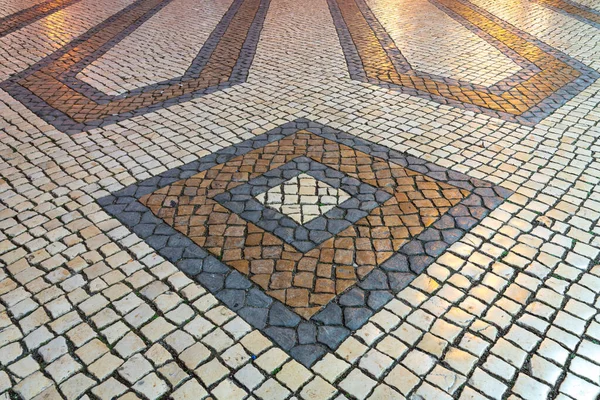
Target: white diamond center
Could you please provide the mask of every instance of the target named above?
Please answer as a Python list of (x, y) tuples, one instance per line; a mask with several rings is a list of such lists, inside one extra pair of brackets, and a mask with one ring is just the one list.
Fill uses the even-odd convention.
[(324, 182), (318, 180), (307, 174), (303, 173), (265, 192), (254, 197), (262, 204), (270, 207), (291, 218), (298, 223), (304, 224), (326, 213), (333, 208), (339, 205), (352, 197), (348, 193), (341, 189), (335, 188)]

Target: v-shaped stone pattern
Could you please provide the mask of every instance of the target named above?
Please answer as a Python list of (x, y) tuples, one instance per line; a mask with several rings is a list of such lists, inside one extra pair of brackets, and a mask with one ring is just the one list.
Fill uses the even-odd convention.
[[(470, 192), (433, 179), (413, 171), (304, 131), (295, 134), (180, 181), (140, 198), (140, 202), (149, 208), (157, 216), (225, 263), (247, 276), (268, 294), (291, 307), (307, 320), (333, 299), (390, 257), (404, 244), (433, 223), (451, 207), (463, 200)], [(394, 195), (381, 206), (373, 209), (370, 214), (310, 251), (302, 253), (279, 238), (233, 213), (216, 202), (213, 197), (282, 165), (299, 156), (305, 156)]]
[(184, 76), (142, 88), (123, 95), (109, 96), (76, 78), (76, 74), (102, 55), (173, 0), (139, 0), (86, 33), (62, 49), (0, 85), (5, 90), (29, 107), (41, 117), (62, 131), (77, 131), (120, 120), (155, 109), (175, 104), (178, 100), (189, 100), (194, 95), (199, 95), (218, 90), (245, 81), (268, 6), (270, 0), (235, 0), (219, 23)]
[(40, 3), (7, 16), (0, 19), (0, 37), (3, 37), (24, 27), (55, 12), (77, 3), (82, 0), (49, 0)]
[(400, 89), (412, 94), (426, 97), (439, 102), (457, 105), (528, 125), (535, 124), (600, 76), (596, 71), (540, 42), (534, 38), (502, 21), (467, 1), (459, 0), (429, 0), (435, 5), (520, 65), (529, 64), (526, 70), (507, 78), (488, 88), (414, 70), (404, 57), (363, 0), (328, 0), (353, 78)]

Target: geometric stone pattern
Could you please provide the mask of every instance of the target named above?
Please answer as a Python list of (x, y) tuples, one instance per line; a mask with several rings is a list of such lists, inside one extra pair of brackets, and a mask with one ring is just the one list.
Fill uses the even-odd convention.
[(36, 64), (0, 84), (1, 88), (26, 104), (31, 110), (61, 131), (73, 133), (112, 123), (220, 90), (245, 81), (258, 40), (258, 36), (268, 8), (268, 0), (236, 0), (231, 5), (183, 76), (132, 90), (120, 95), (107, 95), (77, 78), (78, 73), (109, 50), (173, 0), (138, 0)]
[[(509, 191), (368, 142), (306, 120), (297, 120), (262, 135), (116, 192), (99, 200), (104, 209), (134, 231), (162, 255), (200, 283), (250, 324), (264, 332), (302, 364), (310, 366), (327, 351), (335, 350), (350, 333), (357, 330), (449, 246), (458, 240), (510, 195)], [(305, 157), (355, 178), (354, 187), (361, 181), (391, 195), (379, 199), (380, 206), (372, 207), (367, 215), (310, 250), (300, 250), (243, 217), (244, 209), (229, 205), (235, 212), (223, 206), (215, 198), (256, 179), (262, 179), (262, 192), (289, 179), (283, 172), (318, 171), (318, 166), (311, 167)], [(263, 177), (278, 168), (271, 184)], [(292, 167), (288, 164), (299, 157), (301, 161)], [(242, 192), (252, 197), (252, 189)]]
[[(368, 215), (371, 210), (384, 204), (393, 195), (382, 189), (378, 189), (356, 178), (306, 156), (301, 155), (288, 162), (244, 183), (214, 197), (217, 202), (246, 220), (270, 232), (302, 252), (308, 251), (347, 228)], [(342, 195), (338, 199), (345, 199), (336, 206), (327, 205), (327, 211), (317, 218), (317, 215), (301, 224), (291, 216), (262, 203), (260, 196), (265, 193), (269, 193), (270, 197), (274, 195), (273, 190), (280, 190), (280, 184), (286, 185), (288, 179), (301, 178), (303, 174), (310, 179), (318, 179), (323, 189), (340, 190)], [(294, 143), (296, 156), (303, 150)], [(331, 203), (333, 199), (324, 198), (321, 200)], [(306, 196), (307, 201), (312, 199)]]
[(254, 196), (259, 202), (278, 211), (291, 218), (298, 223), (304, 224), (327, 212), (352, 197), (342, 189), (337, 189), (304, 173), (301, 174), (289, 179), (278, 186), (273, 187), (266, 192)]
[[(393, 41), (363, 0), (327, 0), (329, 4), (352, 79), (372, 83), (413, 95), (479, 112), (526, 125), (534, 125), (576, 94), (586, 88), (600, 76), (598, 72), (554, 49), (469, 2), (460, 0), (430, 0), (430, 2), (503, 53), (521, 67), (517, 73), (489, 87), (474, 84), (414, 70), (402, 54), (398, 44)], [(584, 17), (589, 18), (590, 11)]]
[(47, 0), (30, 7), (4, 17), (0, 18), (0, 37), (5, 36), (17, 30), (42, 18), (76, 3), (82, 0)]
[(101, 56), (76, 75), (77, 78), (108, 95), (118, 95), (153, 84), (184, 75), (198, 54), (202, 47), (231, 5), (232, 0), (219, 0), (209, 3), (199, 3), (193, 0), (174, 0)]
[(590, 25), (600, 29), (600, 12), (582, 4), (568, 0), (533, 0), (555, 11), (563, 13), (579, 20)]
[[(376, 266), (386, 260), (410, 238), (420, 233), (469, 193), (448, 185), (439, 183), (404, 168), (306, 132), (300, 131), (291, 135), (168, 186), (142, 197), (138, 200), (159, 217), (229, 266), (248, 276), (269, 295), (292, 307), (295, 312), (308, 319), (334, 298), (371, 272)], [(267, 208), (258, 206), (253, 198), (257, 193), (278, 185), (304, 169), (352, 193), (355, 197), (328, 215), (304, 225), (298, 225), (286, 217)], [(368, 186), (360, 181), (367, 181), (378, 187)], [(344, 175), (341, 170), (347, 171), (350, 176)]]
[[(483, 86), (490, 86), (516, 73), (522, 68), (496, 48), (481, 38), (427, 0), (387, 0), (383, 2), (375, 0), (365, 0), (370, 9), (394, 42), (399, 44), (403, 55), (414, 70)], [(415, 26), (419, 26), (419, 35), (411, 34)], [(408, 18), (397, 18), (400, 13), (406, 13)], [(443, 42), (437, 39), (444, 36)]]
[[(599, 81), (559, 99), (556, 108), (535, 125), (436, 101), (381, 86), (351, 79), (326, 0), (280, 0), (270, 3), (247, 80), (242, 84), (138, 114), (67, 136), (30, 110), (32, 103), (0, 89), (0, 400), (17, 399), (273, 399), (331, 400), (352, 399), (537, 399), (589, 400), (600, 396), (600, 240)], [(458, 232), (435, 222), (396, 252), (410, 272), (390, 271), (386, 261), (307, 320), (239, 272), (145, 209), (134, 195), (122, 195), (112, 208), (127, 204), (131, 225), (108, 214), (98, 200), (127, 187), (143, 196), (246, 153), (236, 145), (303, 116), (290, 131), (274, 133), (271, 143), (303, 129), (319, 137), (335, 131), (307, 121), (316, 121), (347, 133), (327, 137), (364, 153), (385, 159), (391, 148), (408, 160), (404, 167), (446, 184), (460, 176), (491, 182), (514, 193), (447, 248), (419, 273), (413, 271), (439, 238), (449, 239)], [(188, 0), (174, 0), (82, 72), (100, 90), (129, 88), (119, 79), (140, 78), (136, 87), (182, 74), (233, 1), (225, 0), (198, 5)], [(424, 0), (366, 0), (392, 37), (406, 36), (397, 46), (417, 70), (426, 62), (427, 71), (492, 85), (514, 72), (516, 64), (499, 51), (500, 64), (479, 49), (493, 47), (452, 19), (428, 18)], [(505, 0), (471, 0), (474, 4), (522, 31), (598, 71), (598, 29), (593, 16), (600, 7), (596, 0)], [(131, 3), (135, 0), (81, 0), (20, 25), (0, 39), (0, 81), (31, 67)], [(4, 18), (45, 1), (36, 0), (1, 0), (0, 15)], [(189, 165), (224, 148), (215, 165)], [(349, 317), (361, 321), (360, 315), (371, 315), (357, 330), (347, 324)], [(254, 150), (265, 146), (265, 142), (245, 142)], [(418, 239), (426, 253), (409, 246)], [(395, 278), (403, 275), (409, 283), (402, 287)], [(434, 176), (437, 170), (456, 176)]]

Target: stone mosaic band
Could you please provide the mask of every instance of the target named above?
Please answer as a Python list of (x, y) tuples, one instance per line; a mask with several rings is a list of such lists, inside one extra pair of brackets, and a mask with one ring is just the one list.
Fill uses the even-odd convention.
[(545, 44), (465, 0), (430, 0), (431, 3), (514, 61), (522, 70), (490, 87), (486, 87), (414, 70), (381, 25), (364, 0), (328, 0), (330, 8), (351, 75), (353, 79), (399, 90), (406, 93), (527, 125), (534, 125), (551, 113), (600, 77), (599, 73), (576, 60)]
[[(363, 326), (374, 313), (384, 307), (395, 295), (428, 266), (450, 245), (458, 240), (510, 195), (510, 191), (338, 131), (304, 119), (298, 119), (261, 135), (125, 188), (99, 200), (99, 205), (142, 238), (160, 254), (209, 290), (220, 300), (254, 327), (259, 329), (302, 364), (310, 366), (328, 352), (336, 349), (346, 337)], [(302, 252), (218, 203), (214, 197), (260, 177), (298, 157), (299, 148), (307, 157), (394, 196), (371, 210), (370, 214), (310, 251)], [(374, 261), (373, 267), (362, 269), (355, 265), (356, 277), (330, 295), (319, 309), (294, 307), (286, 296), (279, 299), (277, 290), (266, 290), (264, 282), (241, 267), (251, 245), (239, 239), (252, 240), (261, 235), (262, 251), (272, 252), (278, 242), (286, 253), (300, 258), (320, 251), (333, 257), (348, 250), (348, 232), (379, 233), (390, 227), (408, 232), (405, 238), (394, 242), (400, 248), (382, 252), (386, 257)], [(222, 250), (227, 244), (206, 242), (207, 233), (199, 232), (207, 227), (224, 229), (221, 237), (232, 240), (231, 249), (243, 255), (230, 260)], [(382, 241), (376, 235), (367, 240), (351, 242), (354, 250), (361, 245)], [(404, 203), (405, 209), (388, 206), (411, 194), (417, 197)], [(278, 253), (273, 257), (285, 263), (285, 257)], [(445, 193), (451, 201), (439, 196), (440, 191)], [(411, 228), (410, 221), (421, 220)], [(304, 272), (298, 269), (293, 273), (299, 276)], [(194, 219), (201, 219), (202, 223), (194, 225)], [(204, 245), (198, 245), (198, 238), (202, 238)], [(245, 231), (235, 232), (241, 225)], [(310, 166), (297, 169), (309, 171)]]
[(68, 45), (19, 74), (0, 84), (1, 88), (26, 105), (40, 117), (60, 130), (69, 133), (74, 133), (115, 122), (185, 101), (241, 83), (246, 80), (270, 0), (235, 0), (204, 44), (194, 61), (183, 76), (127, 92), (121, 95), (110, 96), (76, 78), (77, 74), (121, 41), (168, 4), (172, 0), (138, 0), (73, 41)]
[(600, 29), (600, 12), (584, 5), (568, 0), (532, 0), (555, 11), (577, 19), (580, 21)]
[(40, 3), (7, 16), (0, 19), (0, 37), (3, 37), (24, 27), (55, 12), (77, 3), (82, 0), (49, 0)]
[[(56, 52), (31, 67), (0, 84), (1, 88), (26, 105), (37, 115), (63, 132), (74, 133), (123, 120), (245, 82), (269, 5), (269, 0), (235, 0), (212, 33), (184, 75), (115, 96), (108, 95), (77, 78), (77, 74), (133, 32), (173, 0), (138, 0)], [(400, 90), (409, 94), (528, 125), (536, 124), (593, 82), (600, 76), (598, 72), (532, 37), (465, 0), (430, 0), (434, 5), (497, 49), (521, 67), (518, 72), (489, 87), (430, 74), (414, 70), (363, 0), (328, 0), (352, 79)], [(0, 19), (0, 36), (7, 34), (51, 13), (75, 3), (80, 0), (47, 1)], [(537, 0), (541, 4), (597, 27), (600, 22), (600, 12), (567, 0)]]

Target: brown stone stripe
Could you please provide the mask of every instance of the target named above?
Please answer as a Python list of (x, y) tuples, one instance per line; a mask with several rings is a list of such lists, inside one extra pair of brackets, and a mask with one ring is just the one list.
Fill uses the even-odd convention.
[[(433, 75), (420, 72), (410, 69), (406, 74), (397, 71), (389, 55), (360, 9), (355, 0), (336, 0), (344, 20), (363, 64), (364, 70), (368, 78), (411, 88), (449, 99), (515, 115), (520, 115), (581, 75), (577, 70), (553, 56), (543, 51), (534, 44), (509, 31), (465, 4), (456, 0), (436, 0), (437, 3), (452, 11), (506, 46), (542, 70), (500, 94), (488, 90), (472, 89), (446, 83)], [(497, 85), (508, 84), (516, 78), (509, 77)]]
[[(294, 134), (158, 190), (138, 200), (157, 216), (225, 263), (247, 276), (268, 294), (291, 307), (300, 315), (308, 319), (339, 294), (353, 285), (390, 257), (411, 238), (419, 234), (470, 193), (400, 166), (304, 131), (300, 131)], [(305, 156), (395, 195), (382, 205), (373, 209), (368, 215), (308, 252), (302, 253), (279, 238), (233, 213), (216, 202), (213, 197), (244, 183), (299, 156)]]
[(600, 25), (600, 12), (597, 11), (585, 6), (562, 0), (533, 0), (548, 7), (571, 15), (590, 22), (595, 26)]
[(52, 107), (64, 113), (77, 122), (82, 123), (99, 120), (111, 115), (125, 113), (156, 104), (195, 91), (219, 85), (229, 80), (239, 57), (248, 32), (260, 5), (260, 0), (244, 0), (198, 77), (180, 81), (169, 85), (127, 97), (120, 97), (101, 104), (76, 91), (61, 81), (61, 75), (98, 50), (130, 25), (160, 4), (163, 0), (142, 0), (138, 4), (84, 41), (57, 59), (18, 82)]
[(40, 3), (28, 8), (2, 18), (0, 18), (0, 38), (20, 29), (61, 9), (79, 2), (80, 0), (48, 0)]

